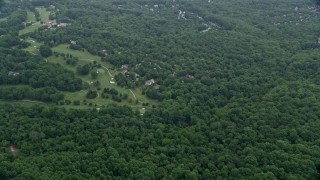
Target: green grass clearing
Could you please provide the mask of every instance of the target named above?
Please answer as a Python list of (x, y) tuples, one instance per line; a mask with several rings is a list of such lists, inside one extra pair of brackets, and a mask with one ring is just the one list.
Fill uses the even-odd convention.
[(37, 29), (43, 26), (40, 22), (36, 22), (36, 23), (31, 24), (33, 25), (28, 26), (25, 28), (19, 31), (19, 35), (21, 35), (36, 31)]
[(3, 18), (0, 18), (0, 22), (3, 22), (7, 20), (7, 17)]
[[(30, 11), (27, 11), (27, 22), (31, 22), (32, 24), (19, 31), (19, 35), (23, 35), (28, 33), (36, 31), (39, 28), (43, 26), (40, 21), (36, 22), (36, 17), (34, 13)], [(42, 23), (43, 22), (47, 21), (49, 18), (49, 16), (50, 12), (49, 12), (43, 7), (39, 7), (35, 9), (39, 12)]]
[(34, 40), (34, 39), (29, 38), (25, 40), (30, 43), (30, 46), (24, 49), (25, 50), (33, 54), (39, 54), (39, 46), (42, 45), (42, 44)]
[(41, 21), (44, 22), (48, 20), (49, 20), (49, 18), (50, 12), (45, 9), (47, 8), (43, 7), (38, 7), (35, 9), (39, 12)]
[(99, 61), (101, 58), (99, 56), (95, 56), (91, 54), (87, 51), (86, 50), (84, 51), (74, 50), (69, 48), (69, 45), (65, 44), (63, 44), (52, 48), (52, 50), (59, 53), (70, 54), (73, 56), (77, 57), (81, 60), (82, 58), (82, 60), (95, 61)]
[(36, 22), (36, 18), (34, 13), (30, 11), (27, 11), (27, 22), (32, 22), (32, 23)]
[[(91, 85), (94, 81), (99, 81), (101, 90), (98, 91), (98, 97), (94, 99), (87, 99), (86, 96), (88, 89), (86, 89), (76, 92), (64, 92), (66, 100), (74, 101), (75, 100), (79, 100), (81, 105), (62, 105), (62, 106), (78, 108), (86, 108), (90, 107), (95, 108), (94, 104), (98, 105), (96, 107), (106, 106), (111, 103), (113, 103), (130, 106), (136, 110), (138, 110), (143, 114), (141, 111), (143, 107), (141, 103), (148, 103), (151, 105), (157, 104), (157, 102), (148, 98), (141, 94), (141, 89), (132, 89), (132, 90), (118, 86), (116, 83), (110, 83), (115, 80), (113, 80), (113, 76), (117, 74), (117, 71), (109, 64), (105, 62), (102, 62), (100, 56), (95, 56), (86, 51), (71, 50), (68, 44), (64, 44), (51, 48), (55, 52), (69, 54), (75, 57), (80, 58), (76, 66), (68, 65), (61, 55), (57, 57), (53, 55), (45, 60), (52, 63), (57, 63), (76, 74), (76, 67), (79, 65), (83, 65), (92, 63), (92, 65), (94, 61), (102, 67), (95, 69), (98, 73), (97, 79), (92, 79), (91, 74), (83, 76), (77, 75), (77, 77), (81, 78), (85, 82), (89, 84), (90, 89), (97, 89)], [(114, 101), (110, 98), (105, 99), (100, 96), (104, 88), (112, 88), (116, 89), (119, 93), (128, 95), (128, 100), (123, 100), (119, 103)], [(29, 38), (26, 40), (31, 44), (28, 48), (24, 49), (34, 54), (40, 54), (38, 49), (41, 44), (33, 39)], [(90, 102), (94, 106), (89, 106)], [(136, 99), (138, 102), (137, 104)]]
[[(54, 52), (69, 54), (80, 59), (75, 67), (74, 66), (66, 64), (65, 60), (61, 57), (52, 56), (48, 58), (48, 62), (57, 63), (70, 70), (76, 73), (76, 66), (86, 64), (92, 63), (95, 61), (102, 66), (100, 68), (96, 69), (99, 74), (96, 80), (92, 79), (90, 75), (82, 76), (78, 76), (85, 82), (91, 84), (97, 80), (100, 82), (100, 86), (101, 90), (97, 92), (99, 93), (98, 97), (94, 99), (88, 99), (85, 97), (88, 90), (84, 90), (77, 92), (65, 92), (65, 99), (72, 100), (80, 100), (82, 105), (83, 102), (95, 104), (99, 106), (107, 105), (116, 102), (110, 99), (103, 99), (100, 95), (104, 88), (112, 88), (116, 89), (119, 93), (128, 95), (128, 100), (122, 100), (121, 104), (128, 105), (137, 109), (142, 109), (141, 102), (145, 102), (151, 104), (156, 104), (156, 101), (151, 100), (141, 94), (141, 89), (136, 89), (132, 90), (118, 86), (116, 83), (110, 83), (115, 80), (113, 80), (113, 76), (117, 74), (117, 73), (111, 65), (107, 63), (101, 61), (101, 59), (99, 56), (95, 56), (86, 51), (71, 50), (68, 45), (64, 44), (52, 48)], [(138, 100), (138, 104), (137, 105), (136, 100)], [(96, 87), (90, 87), (94, 89)]]

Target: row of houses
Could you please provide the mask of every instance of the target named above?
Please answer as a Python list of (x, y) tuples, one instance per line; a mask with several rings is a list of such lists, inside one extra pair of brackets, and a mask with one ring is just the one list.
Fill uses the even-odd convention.
[[(127, 64), (125, 64), (121, 66), (122, 71), (121, 72), (121, 73), (126, 74), (128, 71), (129, 65)], [(146, 86), (150, 86), (154, 84), (156, 81), (153, 79), (149, 79), (151, 80), (147, 80), (145, 83)], [(135, 77), (138, 78), (139, 76), (139, 75), (135, 73)]]
[(44, 25), (50, 27), (66, 27), (72, 24), (68, 23), (57, 23), (57, 21), (55, 20), (46, 20), (48, 21), (44, 22)]

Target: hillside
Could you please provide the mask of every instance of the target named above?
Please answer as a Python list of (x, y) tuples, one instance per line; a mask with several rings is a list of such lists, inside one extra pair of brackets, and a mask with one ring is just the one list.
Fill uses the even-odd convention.
[(320, 50), (320, 8), (315, 0), (242, 0), (197, 0), (90, 0), (10, 0), (0, 4), (0, 128), (2, 132), (0, 136), (0, 179), (320, 179), (320, 133), (317, 128), (320, 124)]

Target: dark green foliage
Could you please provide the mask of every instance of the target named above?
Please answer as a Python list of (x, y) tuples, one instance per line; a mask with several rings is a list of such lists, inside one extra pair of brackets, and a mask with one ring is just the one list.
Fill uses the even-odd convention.
[(130, 88), (133, 88), (139, 83), (135, 82), (136, 76), (135, 78), (135, 74), (131, 73), (125, 73), (127, 74), (120, 73), (118, 74), (114, 77), (118, 85)]
[(78, 66), (77, 69), (77, 73), (81, 75), (88, 75), (90, 71), (90, 65), (88, 64), (86, 64), (82, 66)]
[(123, 101), (121, 100), (123, 99), (119, 96), (113, 95), (111, 95), (112, 100), (119, 102)]
[(92, 70), (94, 71), (91, 71), (91, 75), (92, 79), (97, 79), (98, 75), (97, 71), (96, 70)]
[(78, 100), (74, 100), (73, 103), (73, 105), (77, 105), (76, 106), (80, 105), (80, 101)]
[(4, 48), (0, 48), (0, 84), (23, 84), (32, 86), (34, 88), (47, 87), (54, 87), (59, 90), (68, 91), (76, 91), (82, 89), (82, 83), (81, 79), (76, 78), (74, 74), (64, 69), (60, 65), (56, 64), (46, 63), (41, 57), (32, 55), (24, 51), (8, 49)]
[(91, 90), (89, 90), (86, 95), (86, 96), (88, 99), (92, 99), (96, 98), (98, 94), (97, 95), (97, 91)]
[(112, 88), (104, 88), (103, 91), (103, 93), (114, 95), (118, 95), (119, 93), (116, 89)]
[(18, 37), (14, 34), (10, 35), (12, 34), (5, 36), (0, 39), (0, 47), (9, 48), (16, 46), (18, 46), (22, 43)]
[[(0, 35), (10, 34), (15, 33), (17, 33), (17, 31), (22, 29), (25, 27), (23, 23), (24, 22), (26, 21), (27, 16), (27, 12), (23, 10), (17, 10), (15, 9), (13, 12), (11, 8), (8, 9), (8, 10), (10, 14), (7, 19), (6, 21), (0, 22)], [(0, 12), (2, 12), (1, 10), (0, 8)], [(17, 7), (13, 7), (15, 8)]]
[(104, 88), (102, 93), (101, 94), (102, 98), (109, 98), (109, 96), (110, 96), (112, 100), (119, 102), (121, 102), (123, 98), (124, 100), (128, 99), (128, 94), (123, 94), (119, 93), (116, 89), (112, 88)]
[[(315, 179), (320, 160), (320, 150), (318, 141), (320, 134), (315, 131), (319, 124), (316, 117), (309, 116), (307, 122), (303, 120), (283, 122), (283, 116), (272, 118), (274, 110), (253, 109), (248, 107), (233, 109), (223, 114), (218, 113), (214, 119), (204, 121), (193, 115), (192, 120), (198, 122), (193, 125), (175, 124), (161, 121), (172, 115), (179, 119), (185, 116), (188, 111), (175, 110), (164, 112), (161, 117), (154, 113), (148, 113), (142, 118), (129, 108), (112, 105), (99, 111), (79, 110), (70, 110), (38, 107), (26, 108), (7, 105), (0, 107), (0, 122), (2, 145), (1, 150), (2, 154), (0, 163), (1, 169), (1, 177), (10, 179), (16, 177), (33, 179), (39, 177), (48, 177), (56, 179), (72, 175), (76, 179), (114, 178), (129, 179), (138, 179), (146, 177), (152, 177), (156, 179), (170, 178), (179, 179), (187, 179), (193, 177), (207, 179), (226, 178), (231, 177), (235, 179), (286, 179), (292, 177), (303, 179)], [(17, 145), (21, 151), (16, 159), (6, 149), (12, 144)], [(241, 122), (234, 119), (239, 117), (239, 110), (251, 117)], [(295, 136), (299, 136), (296, 143), (289, 142)], [(309, 112), (304, 109), (301, 113), (300, 118)], [(254, 117), (255, 113), (263, 114), (265, 116)], [(70, 173), (71, 169), (78, 173)], [(39, 171), (40, 167), (46, 170)], [(15, 129), (19, 126), (19, 132)]]
[(57, 102), (63, 99), (64, 95), (60, 92), (59, 92), (54, 88), (48, 87), (36, 89), (33, 89), (29, 87), (6, 87), (4, 88), (0, 88), (0, 99), (9, 100), (24, 100), (22, 99), (31, 100), (35, 100), (47, 102)]
[(78, 60), (74, 58), (67, 58), (66, 60), (66, 64), (68, 64), (74, 66), (77, 64)]
[(156, 90), (152, 88), (149, 88), (146, 92), (147, 97), (152, 98), (150, 99), (163, 100), (164, 96)]
[(53, 53), (51, 49), (48, 45), (41, 45), (39, 48), (40, 54), (44, 57), (48, 57), (52, 56)]
[[(54, 12), (57, 21), (71, 23), (69, 27), (52, 29), (44, 27), (28, 35), (48, 45), (70, 44), (70, 39), (77, 42), (70, 49), (85, 50), (101, 57), (104, 62), (111, 63), (119, 73), (114, 75), (118, 85), (130, 88), (141, 88), (145, 96), (159, 101), (144, 102), (144, 98), (135, 99), (134, 109), (125, 106), (121, 107), (111, 104), (106, 109), (91, 100), (59, 101), (61, 105), (89, 105), (92, 110), (70, 110), (55, 108), (34, 107), (28, 108), (6, 105), (0, 107), (0, 151), (0, 179), (105, 179), (312, 179), (320, 179), (320, 137), (319, 126), (320, 108), (319, 13), (315, 1), (291, 0), (250, 1), (224, 0), (207, 1), (171, 0), (124, 0), (120, 1), (104, 0), (89, 1), (85, 0), (33, 0), (32, 5), (49, 7), (52, 3), (60, 10)], [(4, 85), (26, 84), (35, 87), (74, 91), (81, 89), (81, 81), (75, 78), (73, 73), (63, 70), (61, 66), (47, 63), (41, 58), (13, 48), (24, 47), (16, 31), (22, 28), (21, 22), (25, 21), (26, 11), (8, 8), (4, 14), (12, 20), (0, 22), (0, 44), (5, 49), (0, 49), (0, 82)], [(50, 93), (56, 95), (56, 90), (45, 91), (29, 89), (4, 89), (2, 95), (4, 99), (31, 98), (34, 92), (43, 92), (43, 101)], [(104, 88), (99, 94), (106, 102), (115, 101), (119, 102), (129, 97), (112, 88)], [(77, 74), (87, 75), (98, 67), (94, 64), (78, 65)], [(20, 154), (16, 157), (10, 154), (7, 149), (12, 143), (20, 148)], [(67, 64), (76, 65), (76, 60), (71, 55), (61, 54)], [(89, 90), (86, 98), (98, 98), (98, 91)], [(100, 87), (100, 78), (90, 88)], [(156, 81), (152, 84), (145, 83), (152, 79)]]

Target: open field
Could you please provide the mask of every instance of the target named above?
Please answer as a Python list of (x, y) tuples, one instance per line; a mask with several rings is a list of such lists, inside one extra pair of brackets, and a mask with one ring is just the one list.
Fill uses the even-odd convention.
[(31, 45), (27, 48), (23, 49), (33, 54), (39, 54), (39, 50), (38, 49), (41, 44), (41, 43), (38, 42), (33, 39), (29, 38), (25, 41), (28, 41)]
[(21, 35), (36, 31), (37, 29), (43, 26), (40, 22), (36, 22), (36, 23), (31, 24), (33, 25), (28, 26), (25, 28), (19, 31), (19, 35)]
[(6, 16), (5, 18), (0, 18), (0, 22), (6, 21), (7, 20)]
[[(43, 26), (39, 20), (37, 23), (35, 15), (33, 12), (29, 11), (27, 11), (27, 22), (31, 22), (32, 24), (19, 31), (19, 35), (21, 35), (36, 31), (39, 28)], [(39, 12), (41, 21), (44, 22), (48, 20), (49, 18), (50, 12), (47, 11), (46, 8), (42, 7), (39, 7), (35, 9)]]
[(47, 8), (42, 7), (38, 7), (35, 9), (39, 12), (41, 21), (44, 22), (48, 20), (49, 18), (50, 12), (45, 9)]
[(86, 51), (82, 51), (74, 50), (69, 48), (69, 45), (65, 44), (63, 44), (52, 48), (53, 51), (66, 54), (69, 54), (73, 56), (77, 57), (81, 60), (82, 58), (82, 60), (95, 61), (99, 61), (101, 58), (99, 56), (95, 56)]
[[(141, 94), (141, 90), (137, 89), (132, 90), (118, 86), (116, 83), (111, 83), (115, 74), (118, 73), (113, 69), (111, 65), (105, 62), (102, 62), (100, 56), (95, 56), (86, 51), (71, 50), (68, 45), (64, 44), (51, 48), (55, 52), (69, 54), (80, 59), (75, 66), (70, 65), (66, 64), (65, 60), (61, 57), (54, 56), (47, 58), (49, 62), (56, 63), (60, 64), (67, 69), (72, 71), (76, 73), (76, 66), (87, 64), (93, 63), (95, 61), (96, 63), (101, 65), (101, 68), (96, 69), (98, 73), (97, 79), (92, 79), (90, 75), (79, 76), (83, 81), (88, 83), (91, 89), (96, 89), (92, 85), (95, 81), (99, 81), (101, 90), (98, 90), (98, 97), (94, 99), (87, 99), (86, 94), (88, 90), (84, 90), (77, 92), (65, 92), (65, 99), (72, 100), (80, 100), (82, 105), (86, 102), (87, 104), (91, 103), (100, 106), (107, 105), (111, 103), (115, 103), (115, 101), (108, 99), (103, 99), (100, 95), (104, 88), (111, 88), (116, 89), (119, 93), (128, 95), (128, 100), (122, 100), (121, 104), (125, 104), (135, 108), (141, 110), (142, 106), (140, 104), (145, 103), (155, 104), (156, 102), (149, 99)], [(138, 103), (135, 103), (137, 99)]]
[(36, 22), (36, 18), (34, 13), (30, 11), (27, 11), (27, 22), (33, 22), (31, 23)]
[[(53, 52), (69, 54), (75, 57), (80, 58), (76, 66), (68, 65), (61, 55), (57, 57), (54, 55), (46, 59), (49, 62), (53, 63), (57, 63), (76, 74), (76, 67), (79, 65), (92, 64), (95, 62), (102, 67), (94, 69), (99, 73), (97, 79), (92, 79), (91, 75), (76, 75), (89, 85), (88, 89), (86, 89), (76, 92), (64, 92), (66, 100), (74, 101), (75, 100), (79, 100), (81, 105), (62, 105), (67, 107), (82, 108), (88, 108), (90, 103), (94, 107), (98, 107), (105, 106), (111, 103), (126, 105), (130, 106), (137, 110), (139, 110), (141, 114), (144, 114), (145, 109), (143, 109), (142, 103), (148, 103), (151, 105), (158, 103), (156, 101), (152, 100), (141, 94), (141, 89), (129, 89), (118, 86), (114, 81), (113, 77), (118, 73), (115, 68), (112, 67), (112, 65), (105, 62), (102, 62), (100, 56), (95, 56), (91, 54), (86, 50), (82, 51), (70, 49), (68, 44), (63, 44), (52, 48)], [(110, 98), (106, 99), (100, 97), (101, 93), (104, 88), (111, 88), (116, 89), (119, 93), (128, 95), (128, 99), (120, 102), (116, 102)], [(28, 48), (24, 49), (33, 54), (39, 54), (39, 46), (42, 44), (30, 38), (26, 40), (31, 44)], [(101, 90), (97, 90), (99, 96), (94, 99), (87, 99), (86, 94), (89, 89), (98, 89), (92, 84), (96, 81), (99, 81)]]

